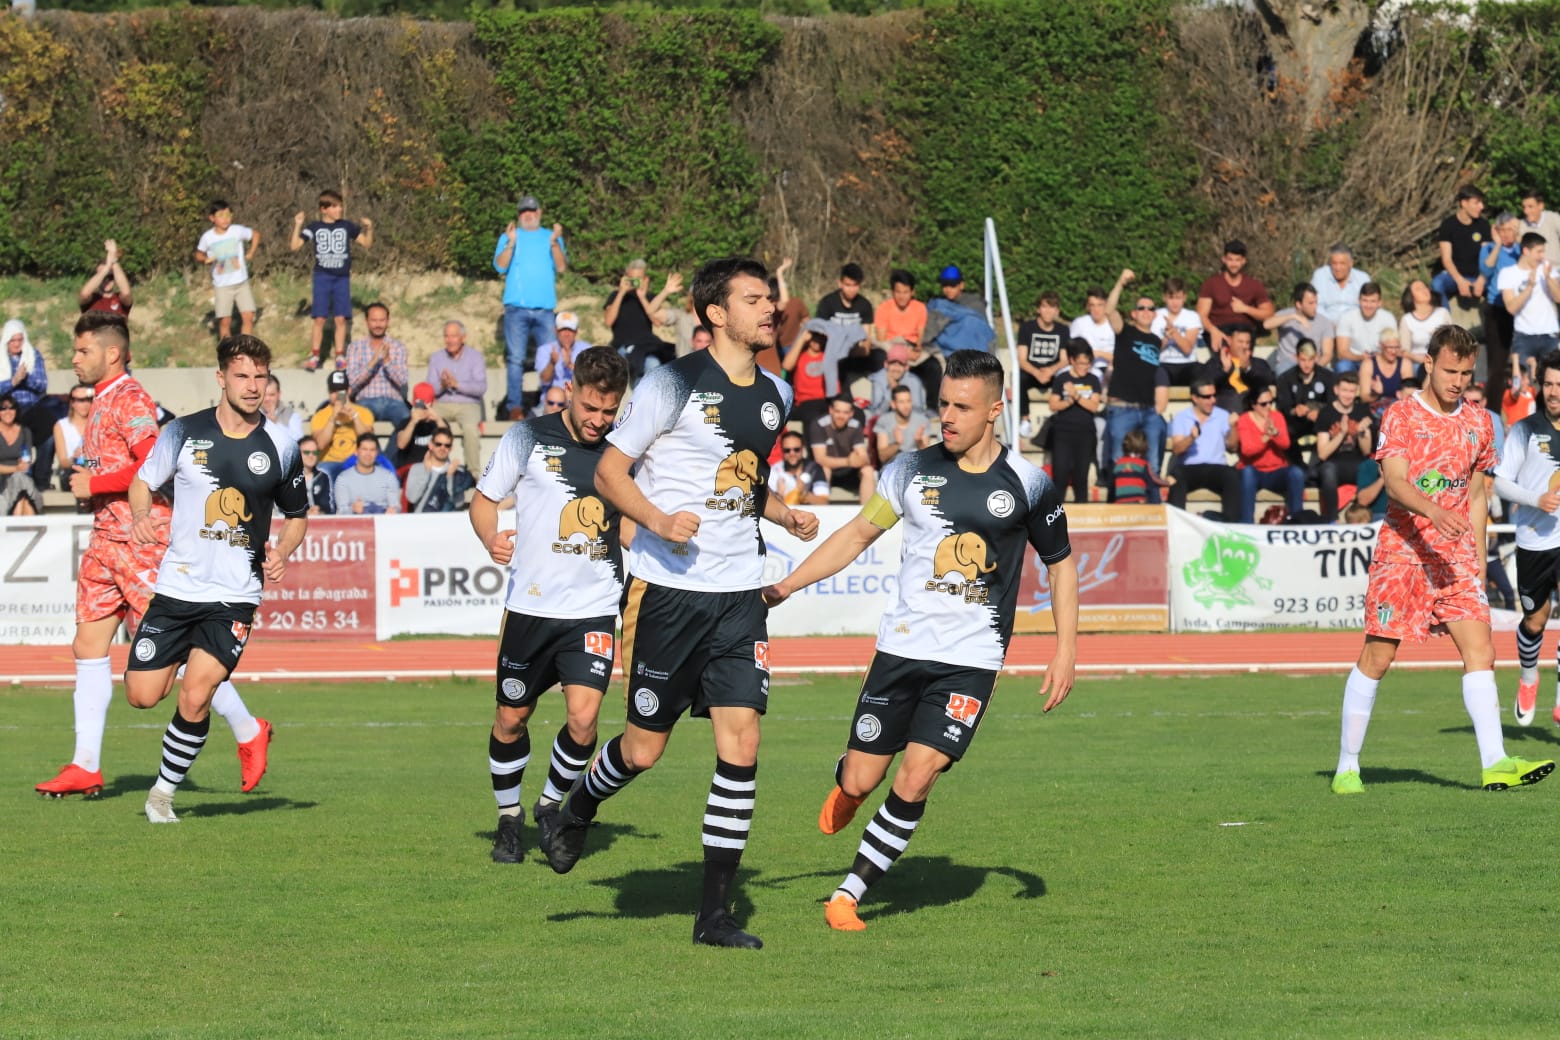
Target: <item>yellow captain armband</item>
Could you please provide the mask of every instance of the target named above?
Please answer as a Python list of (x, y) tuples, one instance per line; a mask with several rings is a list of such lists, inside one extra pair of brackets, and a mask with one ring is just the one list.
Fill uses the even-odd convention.
[(885, 531), (891, 529), (900, 519), (886, 499), (880, 494), (875, 493), (864, 505), (860, 515), (873, 525)]

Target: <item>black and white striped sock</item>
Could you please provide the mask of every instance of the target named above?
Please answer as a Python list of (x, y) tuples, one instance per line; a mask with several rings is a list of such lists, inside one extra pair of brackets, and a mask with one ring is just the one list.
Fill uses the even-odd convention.
[(859, 902), (868, 888), (885, 874), (906, 848), (925, 810), (925, 801), (909, 803), (891, 791), (866, 829), (850, 872), (836, 891), (835, 895), (843, 894)]
[(513, 815), (517, 813), (520, 805), (523, 774), (529, 760), (531, 750), (529, 733), (524, 731), (516, 741), (506, 743), (490, 732), (489, 753), (490, 773), (494, 795), (500, 815)]
[(156, 788), (170, 796), (185, 779), (206, 740), (210, 725), (209, 715), (198, 722), (187, 721), (177, 710), (165, 733), (162, 746), (162, 756)]
[(748, 840), (755, 805), (757, 765), (739, 766), (718, 759), (707, 800), (702, 830), (705, 870), (700, 916), (706, 917), (727, 908), (730, 890)]
[(1531, 681), (1526, 679), (1527, 673), (1536, 673), (1541, 652), (1544, 633), (1542, 629), (1537, 634), (1530, 634), (1520, 621), (1516, 628), (1516, 639), (1520, 666), (1524, 673), (1524, 681)]
[(552, 746), (547, 780), (541, 798), (543, 804), (560, 804), (590, 760), (595, 744), (583, 745), (575, 742), (566, 729), (560, 731)]
[(566, 808), (576, 819), (593, 820), (602, 802), (619, 791), (638, 775), (638, 771), (630, 770), (621, 752), (622, 737), (611, 738), (603, 747), (584, 776), (584, 782), (577, 787), (569, 797)]

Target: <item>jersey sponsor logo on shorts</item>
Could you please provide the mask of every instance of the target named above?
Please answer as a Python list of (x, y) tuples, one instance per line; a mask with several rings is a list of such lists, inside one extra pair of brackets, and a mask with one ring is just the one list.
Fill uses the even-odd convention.
[(957, 725), (950, 724), (945, 728), (943, 736), (954, 743), (960, 741), (963, 735), (963, 730)]
[[(249, 546), (249, 536), (239, 525), (253, 518), (243, 494), (239, 489), (229, 487), (216, 489), (209, 495), (205, 504), (205, 523), (198, 533), (200, 538), (224, 541), (241, 548)], [(223, 525), (223, 530), (216, 527), (219, 522)]]
[(780, 413), (778, 408), (773, 402), (765, 402), (761, 409), (761, 420), (767, 429), (776, 430), (780, 424)]
[[(752, 517), (756, 515), (756, 510), (753, 489), (759, 478), (759, 459), (752, 450), (744, 449), (726, 456), (717, 469), (713, 497), (706, 499), (706, 508), (717, 511), (740, 511), (741, 517)], [(734, 489), (741, 493), (738, 498), (726, 498), (726, 493)]]
[(657, 695), (647, 688), (639, 688), (634, 695), (634, 703), (636, 711), (643, 717), (653, 716), (659, 708), (659, 700)]
[(137, 640), (134, 651), (137, 659), (142, 662), (147, 662), (156, 654), (156, 645), (154, 641), (148, 638), (142, 638)]
[[(989, 560), (990, 553), (985, 539), (975, 531), (948, 535), (940, 541), (933, 557), (933, 576), (924, 586), (926, 590), (960, 597), (967, 603), (984, 603), (988, 601), (989, 590), (980, 577), (995, 570), (995, 562)], [(958, 574), (964, 581), (946, 581), (949, 574)]]
[(251, 625), (236, 620), (231, 623), (230, 630), (234, 638), (240, 646), (246, 643), (251, 631)]
[(647, 666), (644, 662), (640, 661), (635, 665), (635, 674), (642, 677), (657, 681), (666, 681), (670, 679), (670, 673), (652, 668)]
[(250, 471), (257, 475), (262, 475), (270, 470), (271, 464), (269, 456), (263, 452), (257, 451), (250, 454), (247, 460), (247, 465)]
[(1012, 514), (1015, 504), (1013, 496), (1005, 490), (999, 490), (989, 495), (986, 503), (988, 511), (995, 517), (1004, 518)]
[(602, 661), (598, 660), (591, 663), (591, 672), (595, 675), (604, 675), (606, 672), (606, 664)]
[(859, 699), (861, 703), (885, 706), (891, 703), (890, 698), (874, 696), (863, 691)]
[(527, 689), (524, 682), (513, 677), (502, 680), (501, 689), (505, 696), (511, 699), (517, 700), (524, 697)]
[(756, 641), (754, 644), (754, 655), (755, 665), (757, 669), (765, 671), (766, 673), (770, 670), (768, 661), (769, 645), (766, 641)]
[(883, 730), (880, 720), (873, 714), (863, 714), (856, 722), (855, 731), (857, 738), (864, 742), (871, 742), (876, 740)]
[(967, 724), (974, 720), (982, 708), (982, 702), (977, 698), (957, 693), (949, 693), (944, 715), (955, 721)]
[(614, 633), (601, 631), (587, 632), (584, 638), (585, 651), (599, 657), (610, 659), (613, 655)]

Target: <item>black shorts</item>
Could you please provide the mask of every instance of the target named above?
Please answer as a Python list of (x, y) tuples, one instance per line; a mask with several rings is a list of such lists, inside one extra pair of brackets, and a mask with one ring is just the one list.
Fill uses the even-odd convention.
[(1517, 574), (1517, 592), (1521, 609), (1526, 614), (1549, 602), (1560, 582), (1560, 549), (1540, 550), (1529, 550), (1518, 546), (1516, 552)]
[(874, 656), (859, 694), (848, 747), (868, 754), (893, 755), (911, 742), (931, 747), (958, 761), (972, 741), (994, 693), (998, 672), (929, 661), (911, 660), (878, 651)]
[(616, 620), (612, 615), (583, 619), (556, 619), (506, 611), (501, 626), (496, 674), (496, 701), (501, 707), (527, 707), (555, 685), (583, 686), (604, 692), (610, 683)]
[(256, 605), (244, 603), (191, 603), (159, 594), (153, 596), (135, 634), (127, 666), (128, 671), (155, 671), (185, 663), (192, 649), (198, 647), (225, 665), (229, 676), (237, 666), (250, 634)]
[(631, 578), (623, 614), (624, 658), (628, 668), (628, 721), (646, 730), (668, 732), (686, 709), (695, 717), (708, 717), (711, 707), (748, 707), (762, 714), (766, 711), (769, 686), (767, 612), (758, 589), (715, 593), (678, 590)]

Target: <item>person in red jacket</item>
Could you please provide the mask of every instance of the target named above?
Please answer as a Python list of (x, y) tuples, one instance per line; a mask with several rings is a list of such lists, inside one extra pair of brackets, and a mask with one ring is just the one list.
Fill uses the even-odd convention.
[(1283, 492), (1289, 515), (1297, 514), (1302, 507), (1305, 479), (1304, 469), (1289, 462), (1287, 451), (1291, 443), (1284, 415), (1274, 407), (1276, 392), (1273, 386), (1265, 383), (1254, 383), (1244, 394), (1245, 409), (1236, 422), (1239, 445), (1241, 493), (1241, 523), (1254, 523), (1255, 497), (1259, 489)]

